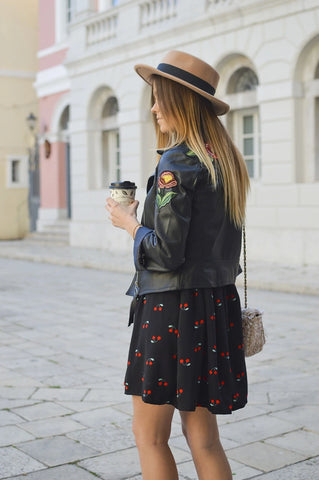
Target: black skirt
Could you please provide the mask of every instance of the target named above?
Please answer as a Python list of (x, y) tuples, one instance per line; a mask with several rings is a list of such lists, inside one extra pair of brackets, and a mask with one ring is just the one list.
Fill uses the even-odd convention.
[(138, 297), (135, 309), (134, 323), (125, 379), (125, 394), (141, 396), (144, 402), (155, 404), (170, 404), (183, 411), (194, 411), (197, 406), (207, 407), (213, 414), (228, 414), (237, 409), (244, 407), (247, 402), (247, 381), (242, 332), (241, 309), (238, 293), (234, 284), (222, 287), (183, 290), (148, 294)]

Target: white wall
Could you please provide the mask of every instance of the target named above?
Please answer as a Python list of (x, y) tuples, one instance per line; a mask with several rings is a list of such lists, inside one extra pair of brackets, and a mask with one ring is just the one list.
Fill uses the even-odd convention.
[(115, 9), (118, 19), (118, 29), (111, 38), (89, 45), (85, 43), (88, 20), (74, 25), (71, 31), (69, 52), (66, 64), (71, 84), (71, 133), (73, 216), (71, 224), (71, 244), (127, 251), (131, 246), (131, 241), (125, 233), (114, 230), (105, 218), (104, 201), (107, 191), (88, 189), (88, 174), (94, 160), (88, 143), (89, 107), (94, 92), (102, 86), (108, 86), (116, 94), (120, 109), (118, 120), (120, 129), (123, 178), (135, 181), (140, 186), (137, 195), (142, 201), (147, 175), (152, 172), (155, 157), (152, 152), (146, 157), (152, 141), (145, 111), (149, 102), (146, 87), (133, 70), (134, 63), (145, 63), (156, 66), (168, 50), (177, 48), (199, 56), (214, 66), (221, 65), (221, 82), (216, 95), (225, 98), (226, 81), (235, 67), (235, 57), (252, 65), (259, 79), (257, 94), (261, 128), (261, 177), (253, 181), (248, 205), (247, 226), (249, 257), (255, 260), (292, 264), (319, 263), (319, 183), (308, 172), (312, 160), (301, 158), (307, 150), (308, 138), (314, 137), (314, 119), (308, 118), (307, 93), (303, 84), (303, 70), (309, 62), (300, 60), (305, 50), (318, 65), (319, 59), (319, 39), (313, 40), (319, 30), (319, 7), (317, 2), (289, 1), (241, 1), (239, 16), (238, 3), (219, 2), (219, 9), (214, 8), (214, 2), (207, 3), (201, 0), (185, 11), (181, 6), (183, 2), (177, 2), (177, 12), (165, 22), (154, 22), (149, 27), (141, 26), (137, 2), (131, 2)]

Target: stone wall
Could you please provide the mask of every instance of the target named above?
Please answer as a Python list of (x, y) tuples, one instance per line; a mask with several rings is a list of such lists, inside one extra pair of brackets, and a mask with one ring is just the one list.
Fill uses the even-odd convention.
[[(142, 204), (147, 177), (155, 166), (154, 137), (149, 114), (150, 102), (150, 90), (132, 69), (135, 63), (144, 63), (156, 66), (168, 50), (180, 49), (200, 57), (217, 68), (222, 77), (216, 95), (229, 102), (233, 110), (224, 120), (236, 142), (238, 135), (236, 124), (243, 111), (253, 112), (258, 122), (258, 160), (255, 165), (258, 172), (252, 180), (247, 216), (247, 228), (249, 255), (251, 259), (271, 262), (296, 264), (319, 263), (319, 252), (317, 246), (319, 238), (319, 142), (316, 137), (319, 124), (319, 7), (317, 1), (201, 0), (194, 2), (187, 0), (119, 2), (119, 6), (95, 13), (90, 1), (81, 1), (69, 34), (69, 48), (65, 64), (70, 82), (71, 114), (72, 201), (73, 209), (70, 233), (71, 245), (91, 246), (126, 251), (131, 248), (131, 241), (125, 232), (114, 230), (107, 221), (104, 203), (107, 192), (105, 186), (107, 179), (103, 177), (103, 131), (107, 130), (107, 119), (103, 118), (103, 106), (109, 97), (117, 98), (119, 110), (114, 120), (120, 136), (121, 176), (136, 182), (140, 188), (137, 195)], [(234, 74), (242, 67), (251, 70), (259, 81), (254, 91), (232, 91), (231, 84)]]

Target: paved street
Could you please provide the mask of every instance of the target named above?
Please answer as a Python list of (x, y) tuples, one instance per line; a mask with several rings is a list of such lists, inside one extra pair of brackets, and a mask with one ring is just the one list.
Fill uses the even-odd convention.
[[(0, 257), (48, 263), (58, 265), (81, 267), (125, 273), (130, 273), (134, 267), (131, 251), (127, 253), (119, 252), (110, 252), (100, 249), (77, 247), (66, 245), (59, 245), (55, 242), (45, 241), (36, 241), (30, 236), (23, 240), (7, 241), (0, 241)], [(247, 237), (248, 284), (250, 288), (287, 292), (304, 293), (319, 296), (319, 265), (307, 265), (299, 266), (291, 264), (282, 265), (252, 261), (249, 254), (249, 237)], [(243, 286), (243, 275), (238, 275), (237, 284)]]
[[(130, 274), (109, 271), (0, 258), (0, 479), (23, 480), (141, 480), (138, 458), (131, 429), (131, 399), (124, 395), (122, 385), (130, 333), (126, 323), (129, 298), (123, 294), (131, 278)], [(219, 416), (221, 439), (231, 463), (234, 479), (289, 480), (319, 480), (319, 373), (318, 369), (319, 297), (257, 290), (250, 290), (250, 304), (264, 310), (268, 342), (263, 352), (247, 361), (250, 385), (248, 406), (230, 416)], [(174, 418), (171, 445), (177, 462), (181, 480), (197, 480), (188, 449), (181, 433), (178, 414)]]

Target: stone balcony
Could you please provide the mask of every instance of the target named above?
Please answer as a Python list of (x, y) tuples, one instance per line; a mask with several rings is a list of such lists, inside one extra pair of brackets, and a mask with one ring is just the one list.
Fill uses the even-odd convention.
[[(112, 8), (89, 17), (84, 22), (83, 26), (85, 30), (85, 45), (87, 49), (100, 43), (106, 44), (112, 39), (117, 39), (122, 43), (126, 43), (129, 37), (133, 37), (137, 38), (146, 31), (148, 32), (155, 28), (164, 30), (172, 26), (172, 21), (177, 19), (181, 5), (181, 0), (157, 0), (137, 1)], [(130, 28), (134, 25), (134, 29)]]
[[(98, 12), (88, 8), (84, 11), (79, 10), (70, 29), (70, 45), (72, 50), (68, 56), (71, 61), (84, 56), (89, 56), (97, 52), (106, 51), (118, 46), (130, 45), (135, 42), (142, 41), (146, 38), (167, 33), (170, 36), (174, 35), (174, 29), (188, 29), (191, 36), (196, 23), (201, 22), (204, 33), (206, 27), (210, 32), (215, 29), (218, 34), (224, 23), (232, 21), (232, 27), (238, 21), (244, 9), (253, 11), (259, 8), (264, 8), (271, 0), (196, 0), (196, 19), (193, 15), (193, 0), (132, 0), (128, 2), (123, 1), (119, 6), (106, 9), (105, 11)], [(84, 0), (85, 3), (91, 0)]]

